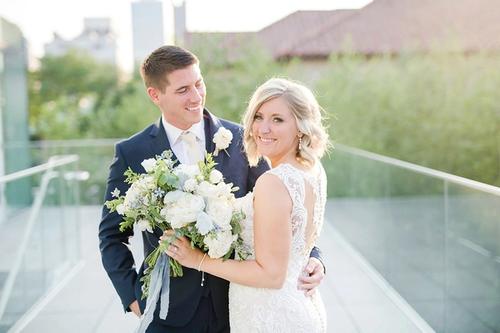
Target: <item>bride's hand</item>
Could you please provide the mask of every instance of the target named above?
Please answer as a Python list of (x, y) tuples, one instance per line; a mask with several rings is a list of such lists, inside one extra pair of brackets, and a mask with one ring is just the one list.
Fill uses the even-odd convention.
[[(191, 243), (186, 237), (182, 236), (173, 240), (170, 244), (166, 251), (165, 251), (167, 255), (176, 260), (183, 266), (188, 268), (197, 269), (204, 255), (201, 250), (191, 247)], [(165, 232), (161, 239), (166, 239), (166, 237), (171, 237), (174, 235), (174, 231), (170, 230)]]

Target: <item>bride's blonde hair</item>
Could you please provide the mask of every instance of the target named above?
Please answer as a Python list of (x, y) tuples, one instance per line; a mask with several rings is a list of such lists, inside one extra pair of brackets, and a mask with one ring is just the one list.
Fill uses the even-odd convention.
[(296, 158), (300, 163), (309, 166), (313, 166), (317, 160), (321, 158), (329, 146), (329, 137), (322, 123), (322, 114), (323, 110), (310, 90), (302, 84), (285, 79), (279, 78), (272, 78), (257, 88), (251, 98), (243, 118), (244, 136), (243, 134), (244, 146), (250, 165), (255, 167), (261, 157), (258, 152), (256, 143), (251, 133), (255, 115), (262, 105), (271, 100), (281, 97), (287, 104), (289, 109), (295, 118), (298, 130), (302, 134), (300, 147), (297, 148)]

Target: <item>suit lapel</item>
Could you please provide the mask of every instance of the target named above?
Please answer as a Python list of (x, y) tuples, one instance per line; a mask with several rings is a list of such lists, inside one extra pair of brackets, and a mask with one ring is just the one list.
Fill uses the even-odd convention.
[[(219, 119), (210, 113), (209, 111), (205, 109), (204, 112), (205, 139), (205, 144), (206, 144), (205, 148), (207, 152), (213, 154), (215, 149), (215, 145), (213, 141), (213, 138), (215, 134), (222, 126)], [(216, 169), (221, 170), (226, 152), (224, 151), (220, 151), (217, 157), (214, 156), (214, 160), (217, 164)]]
[[(151, 140), (150, 145), (152, 156), (161, 155), (162, 152), (166, 150), (172, 150), (171, 145), (168, 139), (160, 117), (158, 121), (154, 125), (149, 134), (150, 134)], [(203, 115), (204, 124), (205, 140), (205, 148), (208, 153), (213, 153), (215, 149), (215, 145), (213, 142), (213, 137), (217, 131), (221, 126), (219, 119), (213, 115), (207, 110), (205, 108)], [(220, 152), (218, 157), (213, 158), (222, 161), (221, 156), (224, 152)], [(173, 155), (174, 159), (178, 160), (174, 153)]]
[(160, 118), (154, 125), (149, 134), (151, 139), (150, 146), (153, 157), (157, 155), (161, 155), (165, 150), (171, 150), (173, 154), (173, 159), (178, 160), (171, 148), (171, 145), (169, 141), (164, 128), (160, 116)]

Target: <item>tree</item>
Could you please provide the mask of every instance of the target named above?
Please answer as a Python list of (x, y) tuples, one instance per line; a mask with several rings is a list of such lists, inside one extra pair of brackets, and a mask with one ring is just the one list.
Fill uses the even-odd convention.
[(141, 79), (137, 77), (122, 86), (108, 93), (98, 108), (96, 108), (86, 136), (94, 138), (114, 138), (127, 137), (142, 129), (160, 117), (160, 113), (158, 109), (147, 96), (144, 85)]
[(77, 138), (84, 137), (91, 121), (93, 110), (100, 106), (110, 91), (114, 91), (119, 85), (118, 69), (112, 65), (98, 62), (86, 54), (72, 51), (61, 57), (46, 56), (41, 59), (39, 69), (31, 72), (29, 76), (30, 120), (33, 135), (38, 138), (51, 139)]

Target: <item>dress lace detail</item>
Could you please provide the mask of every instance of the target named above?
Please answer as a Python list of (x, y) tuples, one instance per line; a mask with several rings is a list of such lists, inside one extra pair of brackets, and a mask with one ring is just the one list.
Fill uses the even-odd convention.
[[(294, 167), (289, 164), (281, 164), (268, 172), (278, 177), (285, 185), (292, 200), (292, 211), (290, 220), (292, 228), (291, 247), (286, 279), (282, 289), (253, 288), (233, 283), (230, 284), (229, 297), (229, 305), (231, 332), (326, 332), (326, 312), (318, 290), (312, 297), (306, 297), (303, 292), (297, 289), (299, 275), (309, 259), (309, 255), (322, 227), (326, 198), (326, 177), (323, 167), (319, 164), (309, 172), (305, 172)], [(313, 213), (313, 235), (311, 244), (306, 243), (306, 229), (308, 218), (308, 213), (305, 207), (306, 182), (312, 187), (315, 197)], [(254, 258), (253, 225), (253, 216), (247, 213), (247, 217), (243, 223), (243, 229), (242, 236), (245, 244), (251, 251), (250, 258)]]

